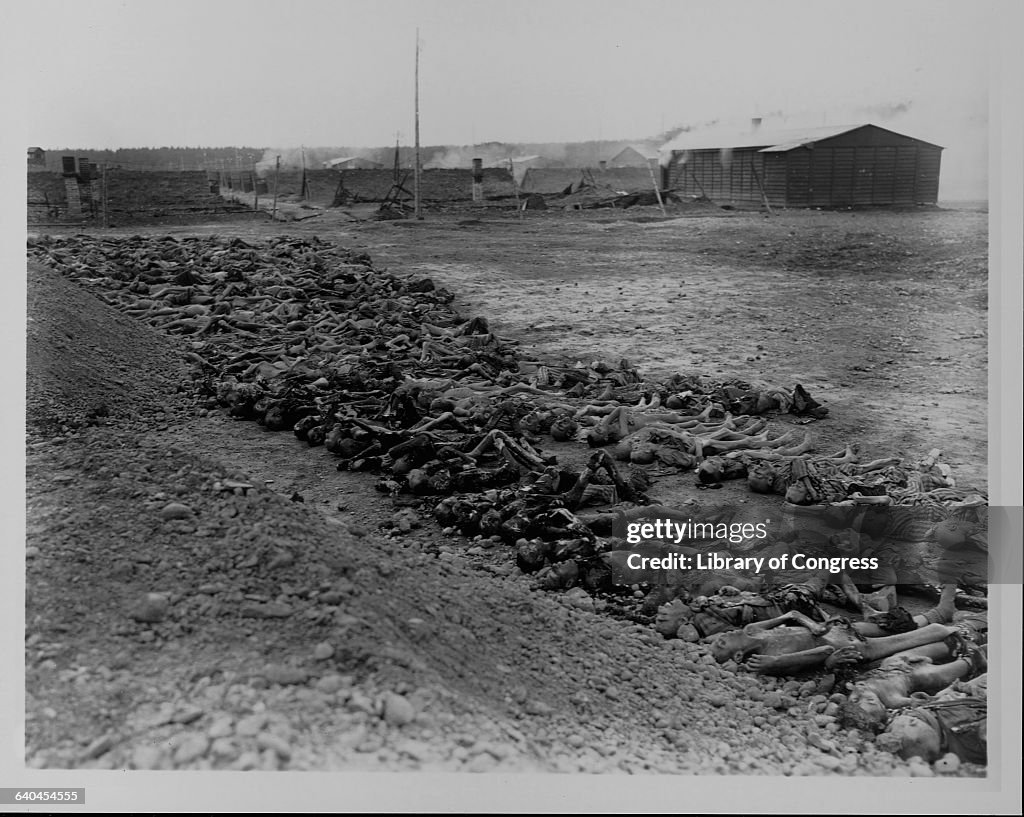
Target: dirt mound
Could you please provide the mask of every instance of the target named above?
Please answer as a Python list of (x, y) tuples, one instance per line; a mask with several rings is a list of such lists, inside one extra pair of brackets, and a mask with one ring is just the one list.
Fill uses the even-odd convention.
[(145, 328), (48, 267), (30, 261), (27, 280), (27, 419), (29, 424), (51, 429), (93, 424), (102, 417), (128, 417), (144, 408), (158, 408), (176, 388), (185, 372), (174, 341)]
[[(715, 773), (886, 774), (905, 765), (821, 716), (830, 682), (800, 683), (740, 675), (718, 667), (703, 646), (663, 640), (649, 628), (600, 616), (587, 594), (535, 594), (528, 580), (497, 568), (509, 558), (482, 559), (465, 543), (442, 540), (427, 524), (402, 538), (383, 539), (360, 521), (381, 518), (380, 507), (361, 495), (352, 496), (352, 516), (344, 521), (260, 485), (264, 480), (187, 449), (217, 451), (216, 419), (168, 426), (151, 434), (140, 422), (112, 421), (58, 438), (33, 440), (28, 477), (26, 759), (39, 768), (234, 769), (346, 769)], [(226, 424), (226, 433), (245, 434), (250, 449), (258, 431), (250, 424)]]

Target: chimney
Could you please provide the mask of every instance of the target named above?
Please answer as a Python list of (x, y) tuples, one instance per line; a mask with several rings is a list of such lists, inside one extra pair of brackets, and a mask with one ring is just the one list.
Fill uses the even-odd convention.
[(750, 127), (751, 133), (756, 133), (759, 129), (761, 125), (762, 120), (760, 117), (756, 117), (750, 119)]
[(482, 201), (483, 197), (482, 187), (483, 179), (482, 158), (472, 158), (473, 173), (472, 194), (472, 200), (477, 202)]

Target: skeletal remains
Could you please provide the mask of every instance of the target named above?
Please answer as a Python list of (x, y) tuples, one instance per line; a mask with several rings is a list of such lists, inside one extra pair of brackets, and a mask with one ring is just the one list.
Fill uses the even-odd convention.
[[(152, 326), (183, 339), (198, 395), (240, 419), (254, 420), (275, 431), (291, 431), (310, 446), (322, 445), (339, 459), (337, 468), (375, 472), (381, 492), (419, 497), (441, 525), (469, 536), (497, 537), (514, 547), (517, 564), (546, 588), (608, 589), (624, 571), (625, 544), (611, 536), (615, 524), (639, 513), (683, 516), (694, 512), (653, 506), (648, 494), (652, 464), (696, 472), (700, 486), (745, 476), (752, 491), (784, 495), (789, 506), (882, 502), (941, 510), (931, 521), (949, 539), (957, 533), (941, 526), (950, 513), (987, 504), (982, 493), (957, 487), (935, 456), (912, 466), (892, 457), (860, 465), (854, 447), (828, 457), (812, 456), (812, 441), (794, 432), (772, 437), (763, 414), (780, 411), (817, 419), (828, 414), (800, 385), (783, 390), (676, 375), (660, 383), (645, 381), (625, 360), (555, 365), (520, 358), (513, 343), (493, 333), (485, 318), (464, 319), (452, 307), (453, 295), (430, 280), (374, 269), (369, 258), (315, 238), (274, 238), (260, 244), (225, 238), (79, 237), (30, 240), (29, 255), (84, 283), (99, 297)], [(710, 620), (741, 625), (765, 611), (813, 613), (824, 588), (779, 581), (771, 588), (743, 575), (708, 576), (691, 570), (676, 583), (657, 581), (645, 604), (649, 613), (664, 604), (657, 626), (668, 637), (688, 627), (687, 638), (708, 630)], [(559, 443), (575, 440), (597, 449), (581, 470), (565, 467), (542, 448), (547, 437)], [(745, 594), (745, 604), (710, 605), (706, 599), (717, 592)], [(975, 518), (969, 534), (983, 539), (983, 521)], [(767, 593), (764, 604), (749, 601), (753, 592)], [(664, 553), (665, 547), (653, 543), (637, 547)]]

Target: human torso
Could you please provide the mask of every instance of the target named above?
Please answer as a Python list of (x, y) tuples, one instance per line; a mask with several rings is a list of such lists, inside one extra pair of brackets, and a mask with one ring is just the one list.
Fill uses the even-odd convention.
[(804, 627), (781, 626), (770, 629), (759, 635), (760, 645), (757, 652), (766, 655), (784, 655), (813, 649), (821, 644), (820, 639), (814, 636)]

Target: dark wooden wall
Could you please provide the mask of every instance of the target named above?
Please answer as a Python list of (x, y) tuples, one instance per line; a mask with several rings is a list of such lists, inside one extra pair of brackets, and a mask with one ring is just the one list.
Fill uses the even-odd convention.
[(935, 203), (938, 197), (939, 172), (941, 161), (941, 149), (925, 143), (906, 145), (848, 146), (820, 143), (811, 150), (801, 148), (789, 152), (790, 179), (788, 204), (795, 206), (854, 206)]
[[(667, 170), (663, 184), (683, 196), (704, 196), (718, 203), (760, 203), (762, 199), (758, 181), (767, 188), (768, 182), (765, 171), (765, 154), (759, 154), (755, 148), (739, 148), (723, 151), (718, 149), (687, 151), (685, 163), (680, 156), (674, 157)], [(777, 188), (778, 180), (773, 178), (772, 182)]]
[(771, 206), (826, 207), (933, 204), (937, 202), (942, 148), (873, 126), (866, 126), (841, 135), (790, 150), (761, 152), (759, 148), (714, 149), (677, 152), (664, 172), (664, 184), (685, 196), (705, 195), (714, 202), (735, 204), (760, 204), (762, 200), (757, 180), (761, 181)]

